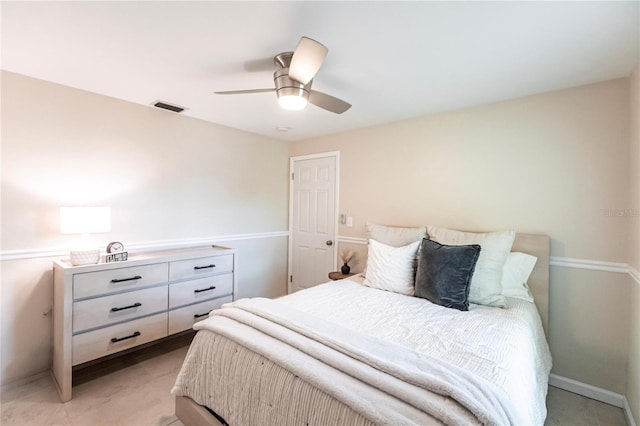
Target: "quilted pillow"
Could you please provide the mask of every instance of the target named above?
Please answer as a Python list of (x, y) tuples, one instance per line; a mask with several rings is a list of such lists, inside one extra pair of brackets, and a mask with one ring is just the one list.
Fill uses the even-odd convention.
[(514, 241), (515, 231), (508, 231), (485, 233), (462, 232), (428, 225), (428, 233), (432, 240), (447, 245), (460, 245), (479, 244), (482, 249), (475, 268), (470, 287), (469, 302), (484, 305), (498, 307), (506, 307), (506, 302), (502, 292), (502, 271)]
[(364, 281), (364, 285), (374, 288), (409, 295), (414, 295), (415, 265), (416, 254), (421, 241), (417, 241), (403, 247), (393, 247), (371, 239), (369, 243), (367, 265), (367, 273)]
[(534, 299), (527, 284), (528, 279), (532, 272), (537, 260), (535, 256), (519, 252), (511, 252), (508, 256), (503, 268), (502, 283), (502, 294), (507, 297), (512, 297), (528, 301), (533, 303)]
[(478, 244), (453, 246), (445, 245), (424, 238), (420, 247), (415, 286), (415, 296), (424, 298), (438, 305), (463, 311), (467, 311), (469, 306), (468, 300), (470, 285), (476, 264), (481, 252), (481, 248)]
[[(426, 227), (398, 227), (373, 224), (366, 224), (365, 226), (367, 238), (372, 239), (389, 246), (396, 247), (405, 246), (416, 241), (421, 241), (427, 234)], [(367, 274), (368, 265), (364, 265), (363, 276)]]

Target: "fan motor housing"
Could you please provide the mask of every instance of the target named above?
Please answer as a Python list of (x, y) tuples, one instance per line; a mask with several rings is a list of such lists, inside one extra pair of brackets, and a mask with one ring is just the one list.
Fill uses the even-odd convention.
[(274, 74), (274, 81), (278, 97), (285, 96), (298, 96), (303, 97), (308, 100), (312, 83), (311, 81), (305, 85), (297, 81), (290, 78), (288, 72), (290, 68), (283, 68), (275, 71)]

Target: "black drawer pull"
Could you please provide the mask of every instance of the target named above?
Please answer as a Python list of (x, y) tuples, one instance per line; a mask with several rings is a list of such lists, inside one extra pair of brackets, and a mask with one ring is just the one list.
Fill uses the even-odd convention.
[(204, 313), (202, 314), (194, 314), (194, 318), (199, 318), (204, 317), (209, 315), (209, 313)]
[(111, 341), (112, 343), (116, 343), (122, 341), (140, 336), (141, 334), (138, 330), (131, 335), (125, 337), (119, 338), (112, 338)]
[(113, 279), (112, 278), (111, 283), (117, 283), (136, 280), (142, 279), (142, 276), (138, 275), (136, 275), (136, 276), (128, 278), (120, 279)]
[(216, 265), (214, 264), (209, 264), (211, 265), (203, 266), (194, 266), (194, 270), (200, 270), (204, 269), (215, 268)]
[(128, 309), (136, 308), (142, 306), (142, 304), (138, 302), (137, 302), (132, 305), (127, 306), (123, 307), (117, 307), (111, 308), (111, 312), (115, 312)]
[(194, 293), (198, 293), (213, 290), (217, 288), (215, 286), (211, 286), (211, 287), (203, 289), (198, 289), (194, 290)]

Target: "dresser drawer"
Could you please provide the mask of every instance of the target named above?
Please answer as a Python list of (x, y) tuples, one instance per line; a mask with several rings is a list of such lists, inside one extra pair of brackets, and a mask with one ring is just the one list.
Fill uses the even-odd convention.
[(78, 299), (129, 290), (155, 284), (166, 283), (168, 280), (168, 263), (158, 263), (147, 265), (130, 267), (93, 272), (74, 274), (73, 279), (73, 295), (74, 299)]
[(220, 275), (202, 278), (194, 280), (171, 284), (169, 286), (169, 309), (185, 305), (192, 304), (206, 300), (232, 294), (233, 290), (233, 274)]
[(167, 336), (167, 312), (147, 317), (73, 336), (73, 347), (72, 364), (76, 365), (133, 347)]
[(201, 276), (219, 273), (229, 272), (233, 270), (233, 255), (223, 255), (221, 256), (214, 256), (201, 258), (170, 262), (170, 269), (169, 273), (171, 281), (196, 278)]
[(227, 296), (205, 302), (176, 309), (169, 312), (169, 334), (173, 334), (182, 331), (191, 329), (193, 325), (197, 322), (207, 318), (210, 311), (219, 308), (222, 304), (227, 303), (232, 301), (232, 296)]
[(136, 318), (167, 310), (168, 304), (168, 289), (166, 284), (160, 286), (80, 301), (73, 303), (73, 334), (86, 330)]

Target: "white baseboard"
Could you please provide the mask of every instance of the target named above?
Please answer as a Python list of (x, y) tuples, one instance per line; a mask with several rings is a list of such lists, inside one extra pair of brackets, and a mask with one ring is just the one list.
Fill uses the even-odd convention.
[(17, 379), (7, 383), (3, 383), (0, 386), (0, 392), (4, 393), (9, 390), (13, 389), (38, 380), (51, 374), (51, 370), (47, 369), (46, 371), (43, 371), (24, 378)]
[(625, 395), (615, 393), (605, 389), (590, 385), (554, 374), (550, 374), (549, 381), (549, 385), (558, 388), (587, 397), (599, 401), (618, 407), (623, 409), (627, 422), (628, 426), (637, 426), (629, 405)]
[(624, 401), (624, 406), (623, 408), (625, 416), (628, 426), (637, 426), (627, 399), (625, 396), (623, 403)]
[(618, 394), (605, 389), (586, 384), (578, 381), (553, 374), (550, 374), (549, 381), (549, 385), (565, 390), (593, 399), (618, 407), (623, 408), (624, 406), (624, 395)]

